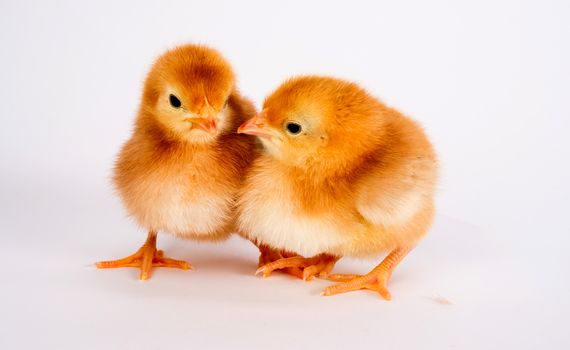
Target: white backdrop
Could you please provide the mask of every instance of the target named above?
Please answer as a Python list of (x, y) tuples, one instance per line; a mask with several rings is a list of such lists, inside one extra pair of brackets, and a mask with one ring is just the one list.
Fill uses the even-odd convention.
[[(0, 6), (0, 242), (0, 348), (100, 349), (233, 348), (432, 348), (436, 349), (527, 348), (569, 349), (569, 259), (570, 142), (567, 135), (570, 124), (570, 3), (566, 1), (417, 1), (368, 1), (250, 1), (122, 1), (1, 1)], [(144, 240), (145, 232), (127, 218), (110, 185), (109, 176), (116, 153), (129, 134), (146, 73), (155, 58), (168, 48), (186, 42), (206, 43), (219, 49), (235, 66), (241, 91), (259, 104), (285, 78), (298, 73), (330, 74), (359, 82), (377, 96), (423, 123), (439, 152), (442, 165), (438, 217), (431, 233), (398, 269), (390, 285), (394, 300), (387, 303), (371, 292), (356, 292), (327, 298), (318, 296), (328, 281), (303, 282), (278, 274), (266, 280), (254, 277), (257, 249), (237, 238), (223, 244), (200, 244), (159, 236), (159, 245), (173, 257), (189, 260), (196, 271), (156, 270), (150, 282), (140, 283), (136, 269), (98, 271), (91, 263), (132, 253)], [(344, 260), (338, 266), (338, 272), (365, 272), (378, 262)]]

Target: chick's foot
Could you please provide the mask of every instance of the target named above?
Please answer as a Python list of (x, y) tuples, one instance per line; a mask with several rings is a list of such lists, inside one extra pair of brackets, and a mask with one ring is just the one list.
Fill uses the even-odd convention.
[(307, 258), (300, 256), (295, 256), (283, 258), (267, 263), (259, 268), (256, 272), (256, 274), (262, 273), (264, 278), (268, 277), (274, 270), (298, 269), (299, 273), (296, 276), (306, 281), (312, 280), (316, 277), (325, 277), (332, 269), (339, 258), (328, 254), (320, 254), (311, 258)]
[(391, 300), (391, 295), (386, 286), (395, 268), (407, 254), (412, 249), (408, 248), (398, 248), (393, 251), (374, 269), (369, 273), (365, 275), (339, 274), (331, 274), (324, 278), (332, 281), (343, 282), (326, 288), (322, 294), (328, 296), (363, 289), (372, 290), (378, 292), (383, 299), (387, 300)]
[(96, 262), (96, 267), (101, 269), (110, 268), (132, 267), (136, 267), (140, 268), (140, 280), (145, 280), (149, 279), (152, 267), (162, 267), (177, 268), (185, 270), (191, 269), (192, 267), (188, 262), (164, 257), (163, 251), (156, 248), (156, 232), (151, 231), (142, 247), (137, 250), (134, 254), (124, 258), (116, 260)]
[[(263, 244), (258, 246), (260, 253), (258, 265), (258, 269), (265, 265), (281, 259), (288, 258), (296, 255), (282, 250), (277, 250)], [(296, 267), (286, 267), (281, 270), (286, 273), (294, 276), (299, 278), (303, 278), (303, 270)]]

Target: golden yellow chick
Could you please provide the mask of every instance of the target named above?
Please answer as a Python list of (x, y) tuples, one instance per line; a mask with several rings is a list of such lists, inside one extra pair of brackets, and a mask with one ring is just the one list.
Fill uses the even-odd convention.
[(202, 240), (219, 240), (227, 238), (234, 231), (236, 195), (243, 181), (246, 170), (254, 155), (254, 144), (250, 138), (236, 133), (237, 126), (256, 114), (253, 105), (237, 93), (233, 69), (218, 52), (205, 46), (187, 45), (168, 51), (156, 61), (146, 79), (141, 103), (132, 136), (124, 145), (116, 162), (113, 181), (128, 212), (140, 225), (148, 230), (147, 240), (135, 254), (122, 259), (97, 263), (98, 268), (139, 267), (141, 281), (149, 278), (151, 268), (155, 266), (187, 269), (192, 267), (186, 262), (167, 258), (156, 247), (156, 236), (159, 231), (167, 232), (182, 238)]
[[(354, 83), (328, 77), (306, 76), (288, 80), (265, 100), (262, 112), (242, 125), (238, 132), (257, 136), (264, 147), (264, 152), (252, 165), (238, 201), (238, 226), (243, 235), (263, 245), (311, 257), (294, 256), (267, 263), (258, 270), (266, 276), (276, 269), (298, 268), (303, 270), (302, 277), (307, 280), (317, 276), (343, 283), (327, 287), (322, 294), (329, 295), (360, 289), (375, 290), (388, 301), (391, 297), (386, 285), (395, 267), (427, 232), (434, 217), (434, 195), (437, 176), (437, 163), (435, 153), (423, 130), (413, 121), (396, 110), (386, 106)], [(382, 253), (388, 253), (387, 257), (367, 275), (334, 275), (329, 273), (338, 259), (343, 256), (358, 257), (378, 256)]]

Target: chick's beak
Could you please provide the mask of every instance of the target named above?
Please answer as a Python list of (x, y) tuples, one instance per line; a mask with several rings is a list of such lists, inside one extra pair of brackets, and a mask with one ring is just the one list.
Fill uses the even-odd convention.
[(190, 120), (192, 123), (192, 127), (201, 129), (211, 134), (213, 134), (217, 132), (217, 123), (215, 118), (211, 116), (207, 116), (209, 117), (201, 117), (193, 118)]
[(207, 106), (204, 108), (195, 115), (184, 120), (191, 123), (191, 129), (200, 129), (205, 131), (211, 134), (216, 134), (218, 125), (216, 118), (218, 113), (214, 109), (209, 106)]
[(248, 120), (244, 123), (238, 128), (237, 133), (242, 133), (270, 139), (274, 137), (280, 137), (272, 129), (266, 126), (265, 121), (265, 117), (262, 112), (254, 117)]

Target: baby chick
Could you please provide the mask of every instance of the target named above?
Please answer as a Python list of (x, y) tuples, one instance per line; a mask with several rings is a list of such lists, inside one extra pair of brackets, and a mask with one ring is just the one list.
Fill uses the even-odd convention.
[(172, 267), (184, 269), (192, 268), (187, 262), (164, 257), (162, 251), (156, 249), (156, 236), (159, 231), (167, 232), (182, 238), (202, 240), (221, 240), (227, 238), (234, 230), (234, 211), (237, 192), (244, 179), (245, 171), (254, 155), (254, 143), (248, 136), (236, 134), (237, 126), (256, 114), (252, 103), (240, 96), (236, 89), (234, 74), (229, 64), (218, 52), (205, 46), (187, 45), (168, 51), (156, 61), (146, 79), (141, 104), (132, 136), (124, 145), (116, 161), (113, 180), (127, 211), (142, 226), (148, 230), (147, 240), (135, 254), (119, 260), (98, 262), (98, 268), (140, 267), (140, 280), (149, 279), (151, 267)]
[[(413, 121), (394, 109), (386, 106), (355, 84), (328, 77), (307, 76), (295, 78), (286, 82), (265, 100), (262, 112), (242, 125), (238, 132), (257, 136), (264, 147), (264, 152), (252, 165), (238, 201), (238, 227), (247, 237), (270, 247), (313, 257), (294, 256), (267, 263), (258, 270), (266, 276), (274, 270), (286, 268), (300, 268), (305, 280), (318, 276), (342, 283), (327, 287), (322, 294), (329, 295), (360, 289), (376, 290), (384, 299), (392, 299), (386, 285), (395, 267), (427, 232), (434, 215), (434, 194), (437, 175), (437, 163), (433, 148), (421, 128)], [(377, 256), (382, 253), (388, 253), (387, 257), (367, 275), (334, 275), (329, 273), (338, 259), (343, 256), (360, 257)]]

